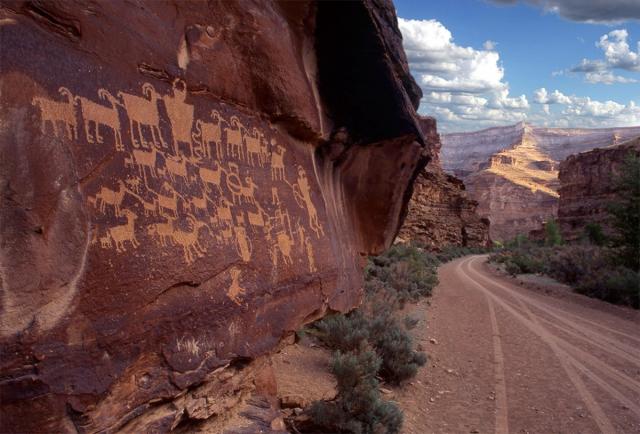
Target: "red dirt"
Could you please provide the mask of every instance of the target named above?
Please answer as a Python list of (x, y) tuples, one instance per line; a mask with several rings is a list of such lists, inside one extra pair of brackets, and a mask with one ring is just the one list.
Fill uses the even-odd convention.
[[(499, 275), (487, 266), (483, 255), (457, 259), (439, 269), (440, 284), (435, 290), (432, 298), (417, 305), (416, 312), (427, 312), (427, 324), (414, 329), (414, 335), (430, 356), (430, 362), (408, 386), (393, 392), (405, 413), (404, 433), (444, 432), (449, 433), (479, 432), (552, 433), (640, 432), (640, 313), (563, 291), (557, 287), (550, 291), (532, 290), (519, 285), (517, 280)], [(544, 288), (545, 283), (537, 282), (536, 286)]]

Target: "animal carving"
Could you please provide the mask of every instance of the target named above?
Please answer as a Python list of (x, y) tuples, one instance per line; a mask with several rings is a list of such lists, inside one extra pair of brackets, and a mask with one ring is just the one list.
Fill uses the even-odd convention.
[(122, 180), (118, 180), (118, 190), (112, 190), (106, 187), (101, 187), (100, 191), (93, 197), (88, 197), (88, 202), (99, 208), (100, 212), (105, 213), (107, 205), (113, 206), (115, 214), (117, 217), (121, 216), (121, 212), (120, 207), (127, 190)]
[(199, 243), (199, 231), (202, 227), (206, 227), (205, 223), (196, 220), (191, 216), (187, 217), (190, 222), (192, 227), (192, 231), (185, 231), (177, 228), (172, 234), (172, 238), (175, 243), (183, 248), (184, 257), (186, 262), (190, 264), (194, 262), (196, 258), (203, 257), (207, 250)]
[(272, 180), (284, 180), (285, 175), (284, 156), (286, 149), (282, 146), (275, 143), (275, 141), (272, 141), (272, 145), (275, 145), (272, 147), (271, 160), (271, 174)]
[[(167, 146), (162, 137), (160, 131), (160, 122), (157, 104), (159, 97), (152, 85), (149, 83), (144, 83), (142, 87), (142, 92), (147, 98), (122, 92), (118, 92), (117, 96), (123, 100), (122, 104), (127, 111), (130, 123), (130, 128), (131, 140), (135, 147), (147, 144), (142, 133), (142, 126), (146, 126), (150, 128), (153, 142), (156, 146), (162, 145)], [(134, 125), (136, 125), (140, 143), (135, 139), (134, 130)]]
[(145, 169), (148, 169), (152, 177), (157, 177), (156, 167), (157, 161), (157, 149), (152, 145), (150, 151), (146, 151), (141, 149), (132, 149), (131, 160), (134, 165), (138, 167), (139, 175), (143, 178), (145, 185), (147, 184), (146, 173)]
[(311, 189), (306, 172), (301, 166), (298, 166), (298, 178), (296, 183), (293, 187), (294, 198), (299, 206), (302, 208), (306, 208), (311, 229), (319, 236), (324, 233), (323, 229), (319, 221), (316, 208), (311, 198)]
[(256, 203), (255, 198), (255, 193), (257, 186), (253, 181), (250, 176), (245, 177), (246, 186), (242, 186), (240, 193), (243, 200), (249, 203), (254, 204)]
[[(101, 98), (109, 102), (111, 107), (104, 106), (96, 103), (84, 97), (78, 96), (75, 97), (75, 102), (80, 105), (83, 119), (85, 132), (88, 142), (102, 144), (104, 138), (100, 135), (99, 128), (100, 125), (105, 126), (112, 129), (115, 137), (115, 148), (119, 151), (124, 151), (121, 135), (121, 126), (117, 106), (121, 104), (105, 89), (99, 89), (98, 94)], [(90, 133), (90, 123), (94, 124), (94, 131), (95, 139)]]
[(186, 183), (187, 179), (187, 161), (185, 157), (180, 158), (176, 158), (172, 156), (168, 155), (165, 161), (166, 170), (172, 182), (175, 182), (176, 177), (181, 177)]
[(174, 223), (171, 219), (166, 222), (158, 223), (151, 224), (147, 229), (149, 235), (158, 239), (162, 247), (166, 247), (173, 244)]
[(191, 207), (192, 212), (196, 215), (196, 210), (199, 210), (203, 212), (207, 212), (208, 209), (207, 204), (207, 198), (203, 193), (201, 197), (193, 196), (189, 198), (188, 197), (188, 202)]
[(192, 140), (192, 131), (194, 116), (194, 106), (186, 103), (187, 89), (186, 83), (177, 77), (172, 84), (173, 96), (166, 95), (163, 98), (172, 129), (174, 151), (177, 152), (178, 148), (178, 142), (183, 142), (189, 145), (190, 154), (193, 155)]
[(214, 142), (216, 149), (216, 157), (220, 162), (222, 159), (222, 124), (224, 123), (229, 124), (220, 114), (217, 110), (211, 110), (211, 117), (215, 122), (211, 123), (200, 120), (196, 120), (195, 132), (191, 134), (195, 143), (199, 142), (201, 152), (203, 157), (210, 158), (211, 154), (209, 146), (209, 143)]
[(232, 281), (230, 286), (227, 292), (227, 296), (237, 305), (241, 305), (241, 301), (240, 297), (246, 293), (246, 290), (240, 286), (239, 281), (240, 276), (241, 272), (239, 268), (234, 267), (229, 270), (231, 277)]
[(254, 127), (252, 131), (254, 135), (245, 135), (245, 139), (247, 159), (248, 163), (253, 166), (254, 156), (257, 161), (257, 164), (262, 168), (267, 156), (265, 153), (263, 156), (264, 149), (262, 145), (262, 139), (264, 136), (258, 129)]
[[(69, 139), (77, 139), (77, 124), (76, 120), (74, 99), (70, 90), (65, 87), (59, 87), (59, 93), (67, 98), (67, 102), (61, 102), (55, 101), (42, 97), (33, 97), (32, 104), (40, 108), (41, 116), (41, 134), (46, 135), (46, 123), (51, 124), (55, 136), (58, 137), (57, 123), (62, 123)], [(64, 139), (64, 132), (59, 136)]]
[(225, 226), (229, 227), (233, 223), (232, 205), (226, 198), (222, 197), (219, 203), (216, 208), (216, 216), (218, 221), (221, 226)]
[(231, 126), (236, 128), (224, 128), (227, 138), (227, 155), (230, 157), (234, 157), (244, 161), (243, 153), (242, 151), (244, 146), (243, 137), (243, 130), (247, 131), (246, 129), (239, 120), (236, 116), (232, 116), (230, 120)]
[(166, 196), (163, 194), (158, 194), (158, 204), (161, 214), (163, 210), (167, 210), (171, 211), (172, 216), (176, 218), (178, 217), (178, 196), (175, 191), (171, 191), (171, 196)]
[(221, 165), (216, 162), (212, 162), (212, 168), (200, 167), (199, 170), (200, 179), (202, 180), (205, 185), (205, 190), (209, 191), (208, 183), (214, 185), (220, 193), (221, 187), (222, 172), (223, 173), (225, 172)]
[(108, 229), (108, 234), (115, 243), (116, 251), (121, 252), (126, 251), (124, 242), (128, 241), (135, 249), (140, 245), (135, 236), (135, 220), (137, 219), (137, 215), (129, 210), (124, 210), (124, 214), (127, 219), (127, 223), (123, 225), (119, 225)]

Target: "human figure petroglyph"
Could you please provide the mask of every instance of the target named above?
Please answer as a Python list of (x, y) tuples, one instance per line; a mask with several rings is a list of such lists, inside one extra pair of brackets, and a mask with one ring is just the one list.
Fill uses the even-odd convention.
[(135, 236), (135, 220), (137, 219), (137, 215), (133, 212), (131, 210), (125, 209), (123, 213), (127, 220), (126, 224), (109, 228), (107, 232), (111, 238), (115, 243), (116, 251), (121, 252), (127, 251), (124, 244), (126, 241), (130, 242), (134, 249), (140, 245)]
[(210, 158), (211, 154), (209, 146), (209, 143), (214, 142), (216, 149), (216, 158), (220, 161), (222, 161), (222, 123), (229, 125), (227, 121), (220, 114), (217, 110), (211, 110), (211, 116), (214, 121), (213, 123), (196, 120), (195, 132), (191, 134), (194, 143), (199, 144), (203, 157)]
[(246, 295), (246, 290), (240, 286), (240, 280), (241, 270), (236, 267), (232, 267), (229, 271), (232, 281), (228, 290), (227, 295), (231, 301), (238, 305), (241, 305), (241, 301), (240, 296)]
[(282, 146), (276, 143), (275, 139), (272, 139), (271, 144), (272, 144), (271, 163), (271, 174), (272, 180), (284, 180), (285, 176), (284, 156), (286, 149)]
[(311, 198), (311, 190), (306, 172), (302, 166), (298, 165), (298, 177), (296, 182), (293, 186), (294, 199), (301, 208), (306, 208), (311, 229), (315, 232), (317, 237), (324, 233), (323, 229), (319, 221), (316, 209)]
[(232, 116), (230, 119), (230, 126), (236, 129), (228, 127), (224, 129), (227, 140), (227, 155), (229, 158), (234, 157), (244, 162), (243, 150), (244, 146), (243, 135), (243, 130), (246, 131), (246, 129), (237, 116)]
[(213, 168), (199, 167), (199, 174), (200, 178), (203, 182), (206, 190), (210, 193), (209, 184), (214, 185), (219, 192), (221, 192), (221, 188), (222, 174), (226, 172), (219, 163), (214, 161), (211, 166)]
[(246, 134), (244, 137), (246, 148), (246, 152), (247, 162), (253, 167), (254, 156), (257, 160), (258, 166), (263, 167), (264, 163), (267, 158), (266, 148), (263, 144), (263, 140), (264, 136), (255, 126), (252, 130), (253, 135)]
[[(121, 136), (121, 125), (117, 106), (121, 105), (114, 96), (104, 89), (99, 89), (98, 94), (100, 98), (107, 101), (112, 105), (109, 107), (96, 103), (89, 99), (81, 96), (76, 95), (74, 99), (76, 104), (80, 106), (84, 124), (85, 134), (88, 142), (102, 144), (104, 140), (99, 131), (100, 125), (105, 126), (113, 130), (115, 141), (115, 148), (119, 151), (124, 151), (124, 147)], [(90, 123), (94, 124), (94, 131), (95, 139), (90, 133)]]
[(309, 269), (310, 272), (314, 272), (318, 270), (315, 265), (315, 257), (312, 244), (310, 239), (307, 235), (303, 225), (302, 225), (298, 219), (297, 224), (297, 231), (299, 240), (299, 244), (306, 255)]
[(171, 236), (174, 242), (182, 247), (185, 259), (188, 264), (192, 264), (196, 259), (204, 256), (206, 252), (206, 248), (201, 245), (199, 241), (199, 231), (202, 227), (209, 229), (206, 223), (197, 220), (192, 216), (187, 214), (187, 219), (192, 227), (191, 231), (185, 231), (181, 229), (175, 229)]
[(194, 117), (194, 106), (186, 103), (187, 89), (185, 81), (177, 77), (172, 84), (173, 96), (166, 95), (162, 97), (165, 105), (172, 129), (174, 153), (178, 151), (178, 142), (183, 142), (189, 145), (189, 151), (193, 156), (192, 132)]
[(272, 204), (275, 205), (279, 205), (280, 203), (277, 187), (272, 187)]
[(120, 208), (127, 189), (122, 180), (118, 180), (118, 190), (113, 190), (103, 186), (97, 194), (93, 197), (89, 196), (87, 199), (89, 203), (92, 203), (95, 207), (99, 208), (100, 212), (104, 214), (106, 211), (106, 206), (109, 205), (114, 207), (114, 212), (117, 217), (121, 216), (121, 212)]
[[(142, 86), (142, 92), (147, 98), (118, 91), (117, 96), (122, 99), (122, 106), (126, 109), (130, 124), (130, 130), (131, 140), (135, 148), (147, 144), (142, 133), (142, 125), (147, 126), (151, 131), (153, 143), (157, 146), (167, 146), (162, 138), (160, 130), (160, 121), (157, 103), (159, 98), (158, 94), (150, 83), (144, 83)], [(140, 142), (135, 140), (134, 129), (134, 124), (136, 124)]]
[(171, 219), (167, 219), (167, 222), (154, 223), (148, 226), (147, 231), (149, 235), (153, 237), (157, 237), (162, 247), (166, 247), (173, 244), (174, 225), (174, 221)]
[(245, 184), (247, 185), (242, 185), (240, 192), (242, 198), (244, 202), (254, 204), (256, 203), (255, 197), (255, 193), (257, 188), (257, 184), (255, 184), (250, 176), (245, 176)]
[(248, 236), (247, 237), (246, 229), (243, 223), (238, 222), (233, 228), (236, 240), (236, 249), (238, 253), (244, 262), (249, 262), (253, 249), (252, 243)]
[(41, 114), (41, 131), (42, 135), (46, 135), (46, 124), (50, 123), (52, 127), (54, 136), (64, 139), (64, 133), (58, 134), (57, 124), (62, 123), (69, 139), (77, 139), (77, 123), (76, 119), (74, 98), (70, 90), (65, 87), (60, 87), (58, 91), (63, 96), (67, 98), (67, 101), (58, 102), (44, 97), (34, 97), (31, 104), (39, 107)]

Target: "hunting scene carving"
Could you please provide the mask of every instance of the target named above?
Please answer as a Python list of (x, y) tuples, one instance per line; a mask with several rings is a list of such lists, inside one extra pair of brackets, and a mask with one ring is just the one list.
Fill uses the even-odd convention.
[[(40, 117), (40, 130), (43, 135), (73, 142), (84, 146), (113, 147), (115, 170), (107, 169), (102, 180), (87, 184), (84, 194), (92, 217), (92, 246), (122, 254), (134, 251), (144, 243), (154, 243), (157, 247), (180, 249), (186, 265), (190, 265), (206, 255), (235, 255), (237, 261), (247, 263), (255, 259), (257, 249), (276, 268), (292, 266), (295, 261), (302, 261), (310, 272), (317, 271), (313, 239), (324, 235), (312, 193), (314, 188), (304, 167), (296, 162), (267, 123), (244, 116), (240, 113), (229, 114), (221, 108), (200, 111), (189, 100), (186, 83), (176, 78), (167, 94), (159, 93), (151, 83), (142, 83), (139, 93), (98, 89), (96, 97), (74, 94), (69, 88), (61, 87), (53, 98), (35, 97), (32, 102)], [(229, 298), (239, 305), (245, 290), (240, 286), (241, 268), (233, 268)], [(287, 173), (287, 167), (295, 167), (295, 173)], [(286, 157), (293, 160), (285, 165)]]

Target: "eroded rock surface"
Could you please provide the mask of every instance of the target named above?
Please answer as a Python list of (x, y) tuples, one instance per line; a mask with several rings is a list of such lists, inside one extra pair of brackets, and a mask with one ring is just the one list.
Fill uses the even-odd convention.
[(538, 229), (545, 220), (556, 217), (558, 206), (558, 164), (570, 155), (599, 147), (620, 143), (640, 134), (640, 127), (601, 129), (574, 129), (542, 128), (523, 123), (511, 126), (491, 128), (476, 132), (443, 135), (442, 161), (445, 170), (462, 178), (472, 198), (479, 202), (478, 213), (491, 221), (490, 238), (497, 240), (508, 240), (519, 234), (528, 234), (531, 230)]
[(0, 265), (1, 431), (26, 432), (164, 431), (223, 414), (237, 399), (265, 412), (248, 420), (268, 419), (269, 409), (252, 368), (288, 332), (329, 310), (344, 311), (359, 303), (361, 283), (360, 255), (378, 252), (390, 243), (397, 232), (410, 195), (410, 184), (426, 161), (415, 110), (421, 95), (409, 73), (390, 1), (334, 2), (230, 2), (116, 1), (92, 3), (62, 0), (45, 2), (7, 1), (0, 9), (0, 95)]
[(415, 240), (433, 249), (438, 249), (449, 245), (475, 247), (483, 247), (489, 245), (489, 221), (485, 218), (481, 218), (477, 213), (478, 202), (467, 197), (464, 183), (453, 175), (447, 174), (443, 171), (440, 160), (440, 153), (441, 145), (435, 119), (430, 117), (421, 117), (420, 124), (427, 143), (427, 150), (429, 157), (429, 163), (416, 179), (412, 196), (404, 223), (399, 234), (400, 239), (404, 241)]
[(623, 169), (625, 160), (631, 153), (640, 154), (640, 137), (616, 146), (594, 150), (570, 156), (560, 164), (559, 181), (560, 179), (558, 218), (561, 232), (565, 240), (570, 241), (576, 240), (584, 236), (586, 225), (590, 223), (599, 224), (607, 236), (612, 234), (610, 223), (612, 217), (607, 210), (609, 204), (615, 201), (618, 193), (615, 181)]

